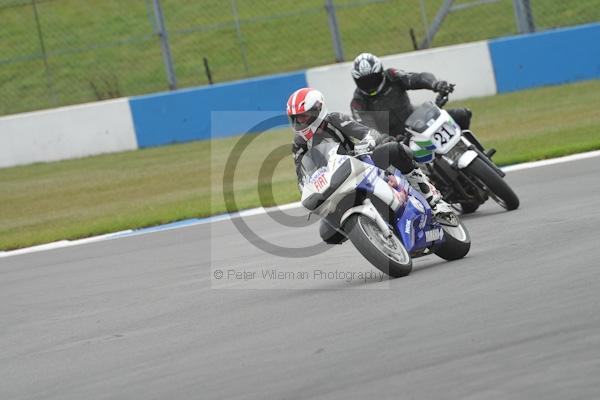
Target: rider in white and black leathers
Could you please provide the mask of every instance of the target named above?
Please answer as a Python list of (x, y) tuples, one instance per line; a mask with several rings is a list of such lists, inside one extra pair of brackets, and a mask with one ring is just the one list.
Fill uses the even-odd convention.
[[(406, 90), (427, 89), (445, 95), (449, 94), (452, 90), (452, 86), (445, 81), (436, 79), (434, 75), (428, 72), (418, 73), (400, 71), (394, 68), (384, 69), (379, 58), (369, 53), (362, 53), (355, 58), (351, 74), (357, 86), (350, 105), (354, 119), (383, 133), (400, 138), (404, 138), (405, 132), (405, 122), (414, 109)], [(447, 109), (447, 111), (463, 130), (469, 129), (471, 112), (468, 108)]]
[[(421, 192), (431, 205), (435, 215), (442, 217), (453, 212), (451, 207), (441, 199), (440, 194), (416, 165), (411, 156), (400, 143), (394, 141), (383, 143), (386, 135), (382, 135), (376, 130), (368, 127), (354, 120), (350, 116), (335, 112), (327, 113), (322, 94), (317, 90), (309, 88), (303, 88), (294, 92), (287, 101), (287, 113), (292, 128), (296, 134), (293, 141), (292, 149), (300, 190), (302, 190), (303, 180), (301, 169), (301, 160), (308, 149), (326, 139), (332, 139), (342, 145), (347, 151), (352, 150), (359, 152), (372, 151), (371, 157), (378, 167), (385, 169), (391, 165), (399, 170), (406, 176), (411, 185)], [(325, 222), (321, 224), (320, 233), (323, 240), (329, 243), (337, 243), (342, 239), (332, 227)]]
[(293, 140), (292, 151), (294, 155), (296, 170), (299, 180), (302, 178), (301, 167), (301, 160), (303, 155), (309, 148), (318, 144), (325, 139), (332, 139), (340, 143), (347, 150), (354, 150), (354, 143), (353, 139), (360, 141), (369, 135), (375, 142), (376, 145), (379, 140), (381, 135), (375, 130), (358, 123), (348, 116), (338, 113), (329, 113), (324, 116), (322, 123), (318, 127), (314, 135), (307, 140), (300, 135), (296, 135)]

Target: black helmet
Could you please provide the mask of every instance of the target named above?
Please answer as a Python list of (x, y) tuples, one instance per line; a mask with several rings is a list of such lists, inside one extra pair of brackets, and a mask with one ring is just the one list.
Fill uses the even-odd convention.
[(382, 64), (378, 57), (369, 53), (361, 53), (354, 60), (352, 71), (352, 76), (358, 88), (366, 94), (373, 96), (379, 93), (383, 87), (384, 81), (384, 72)]

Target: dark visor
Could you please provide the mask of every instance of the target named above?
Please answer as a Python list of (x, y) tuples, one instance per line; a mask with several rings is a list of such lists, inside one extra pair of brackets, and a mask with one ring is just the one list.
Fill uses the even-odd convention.
[(355, 79), (357, 86), (363, 91), (368, 94), (373, 94), (377, 91), (379, 87), (382, 82), (383, 78), (382, 74), (371, 74)]

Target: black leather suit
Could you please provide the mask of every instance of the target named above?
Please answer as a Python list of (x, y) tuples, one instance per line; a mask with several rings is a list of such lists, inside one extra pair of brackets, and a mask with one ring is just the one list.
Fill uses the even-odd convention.
[[(407, 94), (407, 90), (424, 89), (432, 90), (437, 78), (431, 73), (408, 73), (391, 68), (384, 71), (385, 81), (383, 88), (376, 96), (370, 96), (356, 88), (350, 105), (354, 119), (363, 124), (378, 130), (379, 132), (402, 138), (405, 134), (405, 121), (414, 109)], [(462, 129), (469, 129), (471, 116), (470, 110), (462, 108), (460, 109), (447, 109), (449, 113)]]

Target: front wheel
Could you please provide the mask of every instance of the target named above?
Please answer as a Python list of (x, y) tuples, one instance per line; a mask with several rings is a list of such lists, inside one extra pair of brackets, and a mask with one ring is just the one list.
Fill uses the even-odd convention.
[(518, 208), (519, 204), (519, 200), (517, 196), (507, 183), (488, 165), (484, 161), (479, 158), (475, 158), (464, 170), (467, 174), (476, 178), (484, 184), (489, 195), (502, 207), (509, 211)]
[(362, 214), (352, 214), (344, 223), (343, 228), (350, 240), (357, 249), (370, 263), (383, 272), (392, 277), (402, 277), (408, 275), (412, 269), (412, 259), (401, 242), (396, 235), (386, 238), (384, 234), (380, 229), (378, 225), (368, 217)]
[(466, 228), (458, 218), (456, 226), (446, 225), (441, 224), (444, 231), (445, 241), (433, 252), (438, 256), (449, 261), (459, 259), (465, 257), (470, 250), (471, 242), (470, 236)]
[(469, 214), (473, 213), (479, 208), (480, 204), (479, 202), (473, 201), (463, 201), (465, 202), (460, 202), (460, 211), (464, 214)]

